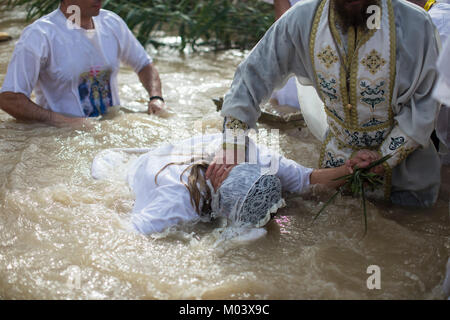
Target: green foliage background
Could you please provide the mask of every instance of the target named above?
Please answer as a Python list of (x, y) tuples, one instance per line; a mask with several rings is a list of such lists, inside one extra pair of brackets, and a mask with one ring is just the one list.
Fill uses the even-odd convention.
[[(113, 11), (121, 16), (135, 33), (139, 41), (144, 45), (151, 43), (157, 46), (164, 44), (157, 41), (154, 36), (155, 31), (163, 30), (172, 35), (177, 35), (181, 37), (181, 44), (176, 46), (181, 50), (190, 45), (194, 50), (201, 46), (211, 46), (216, 49), (223, 49), (236, 48), (245, 49), (253, 47), (264, 34), (274, 21), (273, 6), (264, 2), (256, 0), (122, 0), (105, 0), (103, 8)], [(27, 16), (29, 20), (38, 18), (52, 11), (58, 6), (60, 0), (0, 0), (0, 4), (4, 5), (7, 9), (23, 5), (28, 14)]]

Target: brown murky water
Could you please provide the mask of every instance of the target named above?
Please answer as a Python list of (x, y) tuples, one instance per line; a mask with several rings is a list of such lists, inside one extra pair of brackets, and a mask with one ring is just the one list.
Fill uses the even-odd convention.
[[(449, 201), (448, 197), (450, 169), (444, 167), (445, 177), (441, 198), (434, 209), (415, 211), (369, 204), (369, 233), (362, 241), (363, 225), (360, 201), (346, 197), (340, 198), (313, 224), (312, 217), (330, 193), (311, 194), (289, 200), (288, 207), (280, 210), (276, 220), (267, 227), (268, 232), (265, 237), (249, 244), (223, 244), (216, 247), (218, 225), (202, 224), (160, 237), (149, 237), (125, 232), (118, 219), (126, 219), (133, 206), (133, 197), (125, 184), (92, 180), (89, 168), (95, 155), (102, 150), (114, 147), (151, 147), (200, 133), (192, 124), (199, 119), (212, 130), (221, 130), (221, 120), (210, 98), (223, 95), (228, 89), (236, 67), (245, 54), (234, 50), (214, 54), (210, 52), (183, 55), (166, 50), (159, 52), (151, 51), (162, 77), (165, 96), (176, 115), (165, 119), (139, 114), (121, 113), (113, 119), (99, 122), (94, 129), (84, 132), (21, 124), (0, 110), (0, 299), (334, 299), (443, 299), (441, 286), (450, 249)], [(320, 146), (307, 131), (296, 133), (281, 131), (281, 152), (306, 166), (316, 166)], [(0, 84), (2, 82), (16, 41), (25, 25), (23, 12), (0, 12), (0, 30), (12, 34), (14, 41), (0, 44)], [(135, 108), (141, 106), (146, 94), (131, 70), (124, 68), (120, 75), (120, 93), (123, 105)], [(381, 289), (368, 290), (367, 285), (369, 265), (379, 265), (381, 273)]]

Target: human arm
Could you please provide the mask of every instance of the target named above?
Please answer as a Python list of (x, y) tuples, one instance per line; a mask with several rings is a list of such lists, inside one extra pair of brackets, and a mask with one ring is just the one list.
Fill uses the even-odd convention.
[[(279, 153), (262, 145), (257, 145), (250, 139), (248, 146), (248, 163), (257, 163), (264, 170), (268, 170), (268, 173), (276, 175), (280, 180), (282, 185), (283, 191), (294, 193), (300, 193), (304, 190), (311, 184), (319, 184), (324, 185), (330, 188), (336, 188), (342, 185), (345, 181), (333, 181), (335, 179), (352, 173), (355, 166), (364, 167), (370, 163), (367, 157), (363, 156), (356, 156), (349, 160), (342, 166), (337, 168), (315, 169), (303, 166), (293, 160), (286, 158)], [(236, 165), (216, 165), (210, 178), (212, 184), (216, 190), (227, 177), (230, 171)]]
[[(148, 93), (149, 98), (154, 97), (162, 97), (162, 91), (161, 82), (157, 68), (156, 68), (152, 62), (141, 69), (138, 74), (141, 83)], [(166, 107), (165, 102), (158, 98), (154, 98), (148, 102), (148, 114), (158, 114), (162, 112)]]
[(310, 176), (310, 185), (324, 185), (330, 188), (337, 188), (343, 185), (346, 182), (343, 180), (339, 180), (335, 181), (335, 179), (339, 178), (346, 175), (351, 174), (352, 170), (350, 166), (346, 165), (342, 165), (342, 166), (334, 168), (314, 169)]
[(38, 122), (57, 127), (68, 127), (76, 129), (84, 128), (89, 123), (86, 118), (72, 117), (68, 117), (56, 112), (45, 109), (36, 104), (25, 95), (23, 93), (9, 92), (2, 92), (0, 95), (0, 108), (4, 111), (20, 121), (33, 123)]
[[(153, 60), (148, 54), (143, 46), (136, 38), (123, 20), (118, 15), (111, 13), (115, 20), (119, 47), (119, 57), (122, 62), (132, 68), (138, 76), (141, 83), (148, 93), (149, 98), (157, 96), (163, 98), (161, 80), (157, 69), (153, 62)], [(153, 99), (148, 102), (148, 114), (160, 114), (165, 108), (165, 102), (159, 99)]]
[[(310, 185), (323, 185), (329, 188), (337, 188), (343, 185), (345, 181), (343, 180), (334, 181), (338, 178), (352, 173), (352, 168), (350, 164), (346, 164), (336, 168), (312, 169), (303, 167), (290, 160), (294, 163), (291, 166), (292, 171), (287, 174), (277, 175), (280, 179), (283, 186), (283, 190), (291, 192), (300, 192), (306, 187)], [(213, 186), (216, 191), (229, 174), (234, 165), (228, 166), (217, 166), (216, 171), (213, 172), (210, 179)]]
[(35, 29), (30, 26), (25, 29), (18, 42), (14, 50), (0, 93), (0, 108), (4, 111), (20, 121), (27, 122), (38, 122), (59, 127), (65, 127), (80, 128), (87, 124), (86, 119), (75, 117), (70, 117), (47, 109), (33, 102), (30, 98), (32, 92), (37, 84), (41, 70), (44, 70), (47, 66), (49, 48), (45, 35), (40, 31)]

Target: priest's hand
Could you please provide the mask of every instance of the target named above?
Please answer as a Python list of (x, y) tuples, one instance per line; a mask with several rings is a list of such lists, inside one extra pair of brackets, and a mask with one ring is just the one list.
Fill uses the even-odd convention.
[[(376, 161), (381, 158), (380, 154), (377, 152), (372, 150), (364, 149), (359, 151), (352, 158), (346, 162), (346, 165), (352, 167), (350, 168), (355, 169), (356, 165), (359, 168), (364, 168), (368, 166), (373, 162)], [(372, 172), (378, 175), (383, 176), (384, 174), (384, 166), (381, 164), (371, 169), (371, 173)]]

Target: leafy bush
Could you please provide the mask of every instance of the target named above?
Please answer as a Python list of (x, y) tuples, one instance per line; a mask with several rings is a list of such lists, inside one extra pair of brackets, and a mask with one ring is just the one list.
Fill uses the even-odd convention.
[[(144, 45), (151, 43), (157, 46), (165, 44), (155, 40), (155, 31), (163, 30), (167, 33), (181, 37), (181, 43), (176, 46), (181, 50), (190, 45), (194, 50), (200, 46), (208, 46), (218, 49), (238, 48), (244, 49), (253, 47), (274, 21), (273, 7), (265, 2), (254, 0), (149, 0), (105, 0), (103, 7), (120, 15), (135, 33), (140, 42)], [(59, 4), (60, 0), (0, 0), (0, 4), (6, 4), (7, 9), (17, 6), (24, 6), (29, 20), (38, 18), (54, 10)]]

